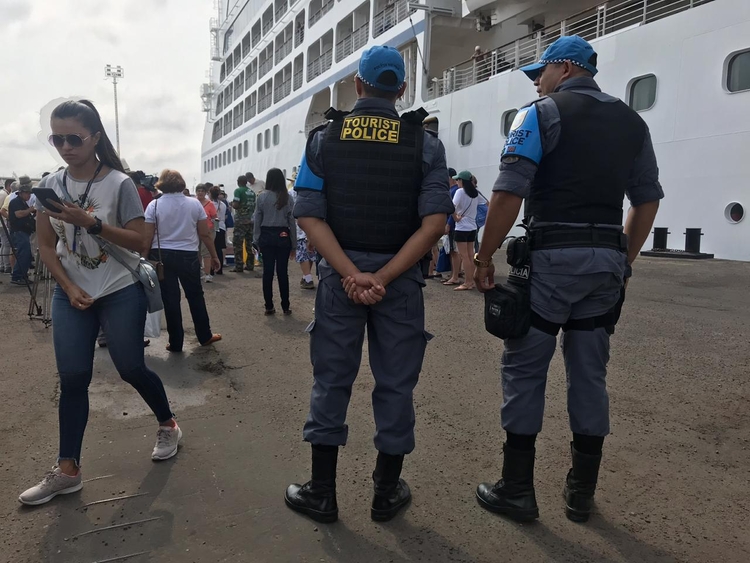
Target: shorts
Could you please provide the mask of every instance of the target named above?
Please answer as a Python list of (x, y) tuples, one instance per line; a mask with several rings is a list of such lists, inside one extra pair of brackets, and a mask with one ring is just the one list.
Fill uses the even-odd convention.
[(226, 248), (226, 230), (220, 230), (216, 232), (215, 241), (215, 246), (217, 250), (222, 250)]
[(477, 230), (470, 231), (456, 231), (455, 236), (455, 242), (459, 243), (463, 242), (464, 243), (471, 243), (476, 242)]
[(297, 242), (296, 254), (295, 259), (297, 263), (310, 262), (317, 262), (317, 253), (308, 251), (307, 246), (308, 242), (307, 239), (298, 239)]
[(456, 253), (458, 252), (458, 248), (456, 244), (455, 235), (456, 233), (455, 228), (451, 228), (448, 236), (449, 238), (450, 252), (454, 252)]
[[(202, 258), (209, 257), (210, 253), (208, 249), (201, 240), (200, 247), (200, 255)], [(210, 231), (209, 233), (210, 235), (212, 240), (214, 240), (216, 235), (216, 231)]]

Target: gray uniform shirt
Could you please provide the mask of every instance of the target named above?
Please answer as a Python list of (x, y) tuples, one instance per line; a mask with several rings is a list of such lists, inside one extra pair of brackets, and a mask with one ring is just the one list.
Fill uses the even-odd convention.
[[(451, 214), (455, 211), (449, 191), (447, 166), (444, 147), (441, 141), (428, 132), (424, 132), (423, 156), (423, 178), (418, 203), (418, 211), (420, 217), (436, 214)], [(297, 195), (294, 208), (294, 217), (313, 217), (325, 220), (327, 207), (325, 188), (325, 174), (322, 161), (322, 148), (326, 130), (316, 132), (302, 160), (295, 185)], [(387, 264), (395, 255), (346, 250), (347, 255), (361, 272), (375, 272)], [(387, 113), (398, 119), (398, 114), (393, 104), (386, 100), (374, 98), (362, 98), (355, 103), (354, 110), (376, 111), (380, 114)], [(420, 269), (416, 263), (412, 268), (403, 274), (423, 284), (424, 282)], [(320, 265), (320, 275), (326, 277), (336, 273), (324, 259)]]
[[(580, 275), (602, 272), (623, 273), (626, 266), (622, 252), (601, 248), (572, 248), (566, 249), (536, 251), (532, 255), (532, 270), (537, 273), (550, 273)], [(664, 198), (664, 193), (659, 181), (659, 172), (650, 134), (647, 127), (642, 151), (634, 162), (626, 194), (632, 205), (636, 206)], [(538, 168), (533, 161), (507, 154), (502, 158), (499, 173), (492, 191), (506, 191), (527, 199)], [(542, 149), (542, 158), (556, 148), (560, 138), (561, 120), (558, 108), (553, 99), (545, 97), (533, 104), (537, 112)], [(617, 98), (602, 92), (592, 77), (577, 77), (567, 80), (554, 91), (568, 91), (587, 95), (606, 103), (617, 102)], [(622, 229), (622, 225), (598, 225), (604, 227)], [(581, 227), (588, 225), (572, 224), (568, 226)], [(545, 226), (537, 222), (535, 226)]]

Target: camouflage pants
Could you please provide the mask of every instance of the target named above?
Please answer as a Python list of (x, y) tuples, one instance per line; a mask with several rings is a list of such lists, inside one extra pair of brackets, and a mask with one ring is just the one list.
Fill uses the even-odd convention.
[(254, 261), (252, 245), (253, 233), (253, 223), (247, 223), (243, 224), (235, 224), (233, 231), (233, 241), (235, 265), (236, 270), (244, 267), (243, 242), (248, 254), (248, 269), (252, 270), (254, 266)]

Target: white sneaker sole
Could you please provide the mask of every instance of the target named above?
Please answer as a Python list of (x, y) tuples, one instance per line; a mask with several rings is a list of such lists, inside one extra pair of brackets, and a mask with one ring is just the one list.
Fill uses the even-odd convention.
[(82, 482), (76, 485), (56, 492), (48, 496), (38, 500), (30, 501), (24, 500), (20, 495), (18, 499), (22, 504), (30, 506), (35, 506), (44, 504), (48, 502), (54, 498), (59, 495), (63, 495), (72, 493), (80, 491), (84, 487)]
[(168, 454), (160, 456), (152, 453), (152, 461), (161, 461), (169, 459), (173, 457), (177, 454), (179, 447), (179, 443), (182, 438), (183, 434), (180, 427), (178, 430), (178, 438), (176, 443), (174, 449), (169, 452)]

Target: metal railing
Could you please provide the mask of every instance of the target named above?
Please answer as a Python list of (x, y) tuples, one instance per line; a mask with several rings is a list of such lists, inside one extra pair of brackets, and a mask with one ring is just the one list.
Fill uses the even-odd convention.
[(332, 62), (332, 49), (330, 48), (325, 51), (318, 57), (308, 62), (307, 69), (307, 78), (308, 82), (312, 80), (326, 71), (331, 68)]
[(538, 61), (546, 48), (561, 36), (578, 35), (585, 39), (590, 40), (632, 27), (646, 24), (713, 1), (709, 0), (622, 0), (618, 2), (607, 2), (574, 15), (566, 19), (527, 36), (470, 59), (443, 71), (441, 76), (433, 79), (433, 83), (428, 89), (428, 99), (433, 99), (468, 87), (487, 80), (493, 76), (506, 71), (515, 70), (525, 65)]
[(305, 33), (304, 26), (303, 28), (297, 29), (294, 34), (294, 46), (297, 47), (302, 44), (304, 40)]
[(323, 0), (321, 8), (314, 13), (310, 14), (308, 26), (310, 27), (318, 21), (328, 12), (332, 9), (335, 4), (335, 0)]
[(329, 122), (328, 121), (327, 119), (322, 119), (305, 125), (305, 136), (309, 136), (310, 133), (316, 128)]
[(257, 69), (254, 71), (248, 73), (246, 70), (245, 89), (248, 90), (256, 83), (258, 78), (258, 74)]
[(281, 5), (276, 7), (275, 12), (275, 21), (279, 21), (281, 18), (286, 12), (288, 8), (286, 0), (284, 0), (282, 4)]
[(274, 22), (272, 17), (270, 20), (268, 20), (262, 24), (262, 35), (264, 36), (269, 32), (270, 32), (273, 27)]
[(274, 90), (274, 103), (278, 102), (289, 95), (290, 95), (291, 91), (291, 78), (287, 78), (280, 83)]
[(246, 103), (244, 115), (244, 121), (246, 122), (253, 118), (256, 114), (256, 107), (255, 103), (249, 104)]
[(410, 0), (396, 0), (391, 3), (386, 5), (384, 9), (374, 16), (373, 21), (373, 36), (378, 37), (397, 24), (409, 17), (415, 10), (410, 10), (408, 6)]
[(300, 88), (302, 86), (303, 82), (303, 70), (304, 69), (300, 68), (294, 72), (293, 77), (293, 89), (296, 90)]
[(291, 53), (292, 49), (292, 40), (291, 36), (285, 41), (283, 42), (275, 52), (275, 59), (277, 63), (289, 54)]
[(272, 104), (273, 93), (269, 89), (269, 91), (258, 99), (258, 105), (257, 112), (260, 113), (266, 109), (268, 109)]
[(369, 30), (369, 20), (357, 29), (340, 40), (336, 46), (336, 62), (339, 62), (354, 52), (358, 50), (366, 44), (368, 40)]
[(272, 69), (274, 64), (272, 58), (269, 58), (259, 65), (258, 72), (258, 77), (260, 78), (267, 74)]

